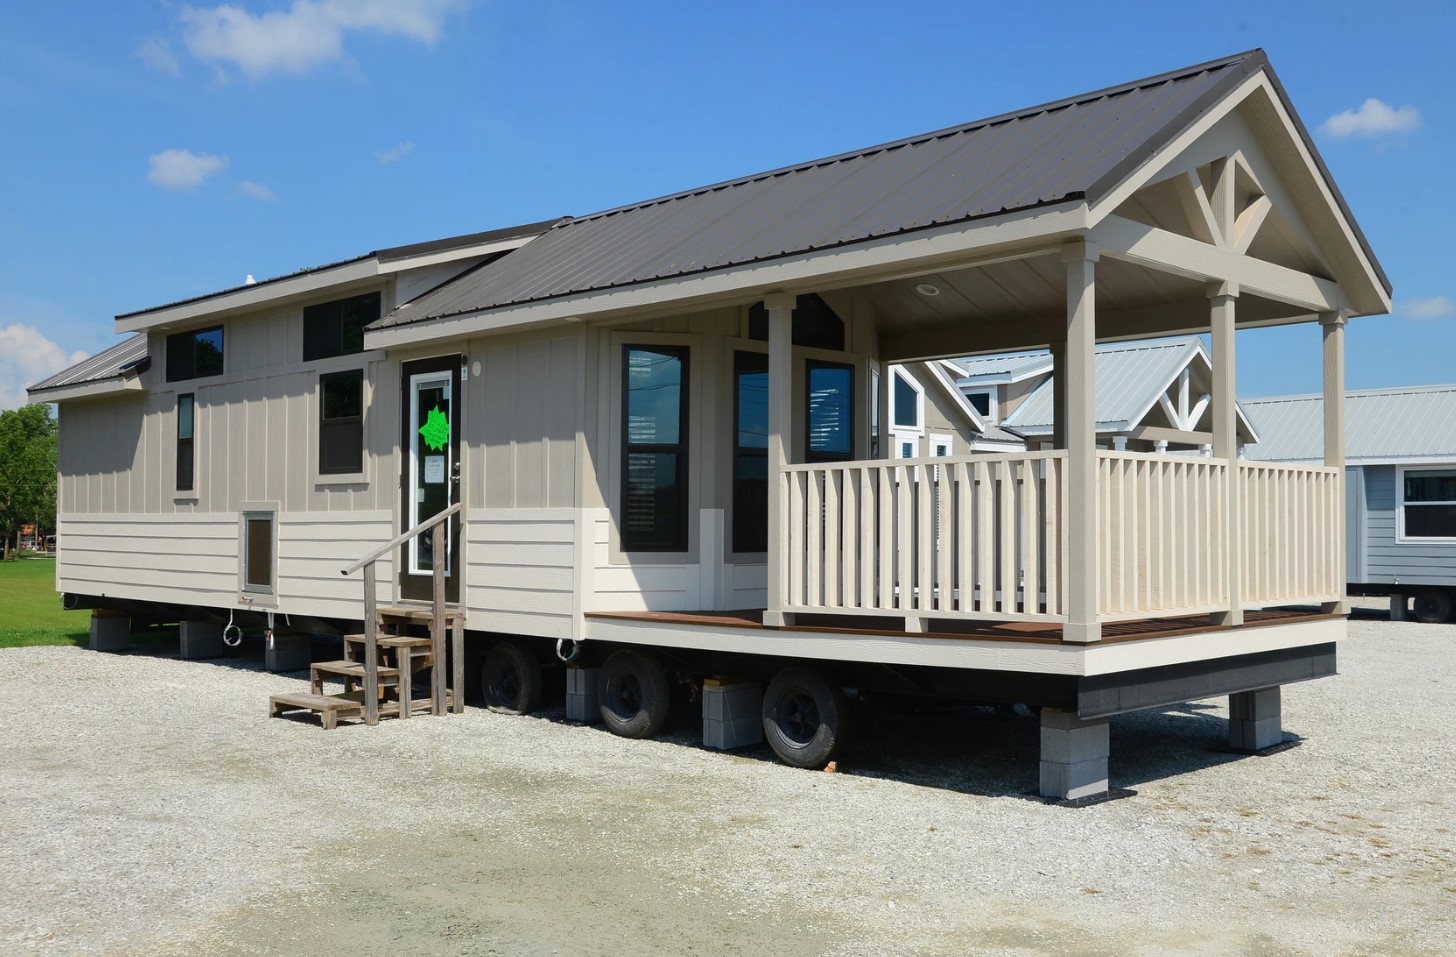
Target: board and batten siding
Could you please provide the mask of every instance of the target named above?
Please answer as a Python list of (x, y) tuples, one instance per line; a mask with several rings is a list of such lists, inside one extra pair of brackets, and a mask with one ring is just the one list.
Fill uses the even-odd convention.
[[(1393, 465), (1369, 465), (1363, 467), (1363, 484), (1364, 577), (1350, 581), (1374, 584), (1390, 584), (1398, 580), (1403, 584), (1456, 585), (1456, 542), (1399, 541), (1397, 537), (1397, 467)], [(1357, 494), (1357, 483), (1349, 482), (1350, 494)], [(1351, 567), (1351, 576), (1359, 569)]]

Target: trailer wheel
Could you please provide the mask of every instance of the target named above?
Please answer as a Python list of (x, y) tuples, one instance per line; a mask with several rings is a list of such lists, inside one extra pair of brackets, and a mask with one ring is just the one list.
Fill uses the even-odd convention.
[(764, 694), (762, 715), (765, 738), (777, 757), (791, 766), (808, 769), (823, 769), (837, 752), (844, 734), (845, 705), (842, 690), (829, 682), (819, 672), (793, 666), (778, 672), (770, 682)]
[(1449, 620), (1452, 610), (1452, 599), (1446, 592), (1430, 590), (1416, 593), (1412, 600), (1412, 615), (1418, 621), (1426, 623), (1440, 623)]
[(670, 688), (667, 673), (657, 659), (649, 654), (633, 650), (619, 650), (611, 655), (603, 665), (599, 678), (599, 706), (604, 723), (612, 733), (629, 738), (648, 738), (661, 730), (668, 716)]
[(481, 673), (482, 694), (486, 707), (493, 712), (523, 715), (535, 711), (540, 705), (542, 689), (542, 675), (540, 665), (532, 655), (513, 642), (501, 642), (491, 647), (484, 657)]

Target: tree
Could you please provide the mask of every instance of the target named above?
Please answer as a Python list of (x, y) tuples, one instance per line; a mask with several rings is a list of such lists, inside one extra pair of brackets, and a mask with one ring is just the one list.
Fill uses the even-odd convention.
[(15, 410), (0, 412), (0, 557), (4, 556), (11, 542), (17, 543), (20, 525), (33, 523), (48, 529), (54, 529), (56, 506), (57, 471), (57, 424), (48, 405), (34, 405)]

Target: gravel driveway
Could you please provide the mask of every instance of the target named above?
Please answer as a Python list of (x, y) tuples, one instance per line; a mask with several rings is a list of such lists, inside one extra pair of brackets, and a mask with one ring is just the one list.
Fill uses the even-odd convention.
[(314, 724), (265, 718), (267, 695), (305, 684), (243, 665), (49, 648), (0, 651), (0, 951), (6, 954), (719, 955), (1005, 954), (1122, 957), (1133, 955), (1456, 954), (1456, 705), (1456, 627), (1364, 620), (1353, 621), (1340, 653), (1341, 676), (1284, 689), (1285, 728), (1302, 746), (1269, 758), (1238, 758), (1221, 752), (1225, 700), (1113, 719), (1111, 783), (1138, 790), (1136, 797), (1076, 811), (1035, 802), (1037, 721), (1029, 715), (970, 708), (929, 715), (863, 711), (838, 775), (791, 770), (758, 753), (730, 756), (700, 750), (690, 723), (657, 741), (627, 741), (560, 718), (511, 718), (479, 712), (323, 732)]

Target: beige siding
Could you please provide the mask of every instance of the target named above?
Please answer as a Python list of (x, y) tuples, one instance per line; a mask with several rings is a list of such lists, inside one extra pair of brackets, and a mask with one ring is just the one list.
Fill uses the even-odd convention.
[(467, 511), (465, 583), (469, 625), (472, 629), (562, 638), (575, 636), (575, 593), (577, 512), (572, 508), (544, 509), (475, 509)]

